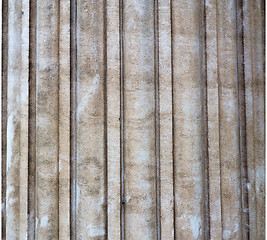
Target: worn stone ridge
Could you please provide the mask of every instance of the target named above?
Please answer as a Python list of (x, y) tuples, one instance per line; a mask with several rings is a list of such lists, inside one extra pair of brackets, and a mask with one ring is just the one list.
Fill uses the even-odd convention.
[(169, 1), (157, 0), (50, 0), (3, 0), (2, 11), (3, 20), (2, 31), (2, 194), (2, 239), (122, 239), (156, 239), (160, 240), (191, 239), (265, 239), (265, 128), (264, 123), (265, 99), (265, 18), (264, 1), (234, 0)]

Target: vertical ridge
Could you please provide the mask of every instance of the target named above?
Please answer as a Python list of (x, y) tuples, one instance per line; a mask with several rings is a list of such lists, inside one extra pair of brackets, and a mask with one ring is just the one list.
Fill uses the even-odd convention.
[(28, 181), (28, 111), (28, 101), (29, 101), (28, 97), (29, 91), (28, 87), (29, 81), (28, 79), (29, 75), (29, 0), (22, 0), (21, 11), (22, 9), (22, 17), (21, 22), (22, 26), (21, 33), (21, 51), (20, 55), (21, 59), (20, 92), (20, 120), (21, 124), (20, 131), (20, 174), (20, 235), (20, 239), (27, 239), (27, 229), (28, 219), (27, 209), (28, 201), (27, 203)]
[(206, 95), (207, 105), (207, 112), (208, 146), (208, 154), (209, 198), (209, 209), (210, 231), (210, 239), (221, 239), (222, 236), (221, 232), (222, 228), (221, 221), (221, 210), (220, 175), (220, 167), (219, 124), (219, 96), (218, 87), (219, 89), (218, 80), (218, 69), (217, 24), (217, 4), (216, 0), (211, 0), (208, 5), (206, 1), (205, 2), (206, 35), (206, 77), (207, 91)]
[(265, 71), (264, 62), (265, 44), (263, 40), (265, 31), (263, 28), (265, 24), (261, 21), (263, 16), (261, 14), (266, 10), (260, 5), (264, 2), (261, 0), (253, 1), (251, 10), (252, 32), (251, 36), (252, 46), (252, 84), (253, 106), (253, 125), (254, 147), (254, 159), (255, 167), (254, 172), (255, 176), (256, 204), (256, 215), (257, 231), (256, 229), (257, 238), (262, 239), (265, 237), (265, 187), (265, 141), (265, 127), (264, 123), (265, 117)]
[(28, 145), (29, 149), (28, 154), (28, 200), (28, 239), (32, 240), (36, 238), (36, 177), (36, 16), (37, 12), (36, 11), (36, 0), (30, 0), (30, 13), (29, 20), (30, 18), (29, 29), (29, 110), (29, 120), (28, 125), (29, 123), (28, 130), (29, 131), (28, 138), (29, 140)]
[(245, 87), (246, 109), (246, 127), (247, 149), (247, 153), (248, 175), (248, 184), (249, 218), (249, 231), (250, 239), (254, 239), (257, 238), (256, 204), (255, 197), (256, 199), (255, 190), (255, 160), (254, 142), (255, 138), (253, 132), (254, 121), (253, 110), (253, 101), (254, 97), (252, 87), (253, 89), (253, 62), (252, 55), (253, 57), (252, 38), (252, 22), (253, 14), (251, 14), (251, 8), (254, 1), (245, 0), (243, 3), (243, 11), (244, 33), (244, 69), (245, 73), (244, 77), (245, 81)]
[(59, 240), (70, 239), (70, 0), (61, 0), (59, 8), (59, 17), (60, 15), (59, 24), (60, 24), (59, 29), (60, 33), (59, 34), (60, 37), (59, 42), (59, 194)]
[(160, 182), (159, 187), (160, 191), (159, 192), (160, 201), (159, 202), (160, 210), (159, 214), (160, 218), (160, 238), (172, 240), (174, 238), (173, 233), (174, 229), (173, 224), (173, 157), (172, 150), (173, 152), (172, 125), (172, 85), (171, 54), (171, 24), (170, 7), (171, 0), (167, 1), (158, 1), (158, 68), (158, 116), (159, 121), (157, 125), (159, 129), (157, 134), (159, 143), (158, 149), (159, 161), (159, 177)]
[(203, 238), (203, 200), (202, 196), (203, 190), (203, 180), (202, 173), (203, 157), (201, 123), (202, 107), (201, 99), (200, 52), (200, 48), (199, 35), (200, 27), (199, 23), (200, 19), (200, 8), (199, 1), (175, 1), (173, 4), (173, 50), (174, 66), (173, 64), (174, 78), (174, 102), (174, 130), (175, 134), (174, 138), (175, 156), (175, 169), (176, 219), (176, 238), (191, 239)]
[(221, 198), (222, 212), (223, 238), (242, 238), (241, 225), (241, 207), (240, 174), (239, 140), (238, 115), (238, 101), (236, 79), (236, 53), (235, 6), (235, 0), (228, 2), (224, 0), (217, 2), (218, 12), (218, 66), (219, 82), (220, 130), (221, 171), (221, 186), (222, 200)]
[(105, 233), (106, 210), (105, 207), (105, 168), (106, 163), (105, 154), (105, 137), (104, 128), (105, 124), (104, 101), (105, 62), (104, 57), (104, 20), (104, 0), (99, 1), (77, 1), (77, 92), (76, 96), (77, 100), (77, 157), (77, 161), (76, 192), (77, 196), (76, 205), (77, 209), (76, 218), (76, 224), (77, 238), (105, 238)]
[(156, 192), (155, 129), (155, 87), (154, 64), (154, 0), (139, 0), (141, 1), (128, 0), (124, 7), (124, 19), (125, 23), (124, 27), (124, 65), (125, 69), (124, 104), (125, 122), (124, 126), (125, 142), (125, 196), (126, 200), (125, 215), (125, 238), (135, 238), (139, 239), (145, 236), (147, 239), (157, 239)]
[(121, 183), (120, 160), (121, 143), (120, 142), (120, 25), (120, 11), (119, 9), (120, 1), (115, 0), (111, 0), (106, 2), (107, 14), (107, 61), (107, 80), (106, 86), (107, 96), (107, 143), (108, 141), (107, 150), (107, 176), (108, 192), (108, 239), (121, 239)]
[[(59, 201), (58, 192), (58, 152), (59, 148), (58, 135), (58, 120), (59, 114), (58, 109), (59, 78), (59, 53), (58, 49), (59, 33), (58, 29), (59, 25), (58, 12), (59, 2), (55, 0), (48, 2), (50, 4), (37, 0), (37, 30), (36, 34), (37, 38), (36, 51), (36, 135), (36, 187), (36, 203), (37, 207), (36, 216), (36, 238), (47, 238), (58, 239), (58, 199)], [(48, 224), (44, 224), (44, 219), (48, 219)]]
[(70, 197), (71, 195), (70, 204), (70, 237), (72, 240), (76, 240), (76, 188), (77, 154), (77, 148), (76, 137), (77, 133), (76, 126), (77, 126), (76, 121), (77, 91), (77, 38), (77, 11), (76, 0), (71, 0), (70, 11), (70, 22), (71, 20), (70, 31), (70, 74), (71, 78), (70, 85), (70, 112), (71, 110), (70, 117), (70, 123), (71, 121), (70, 130), (70, 159), (71, 157), (70, 166)]
[(8, 57), (7, 76), (8, 80), (7, 91), (7, 154), (6, 177), (6, 229), (7, 227), (6, 238), (14, 238), (20, 234), (20, 229), (21, 197), (20, 193), (21, 189), (20, 169), (22, 161), (21, 156), (22, 143), (21, 140), (22, 121), (21, 100), (21, 83), (22, 63), (21, 59), (22, 45), (22, 35), (21, 37), (22, 29), (22, 1), (9, 1), (8, 6)]

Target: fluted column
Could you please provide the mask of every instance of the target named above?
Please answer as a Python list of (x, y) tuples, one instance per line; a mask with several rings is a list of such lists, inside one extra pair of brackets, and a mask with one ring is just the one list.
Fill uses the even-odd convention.
[(2, 239), (9, 239), (152, 239), (265, 239), (265, 232), (265, 118), (265, 43), (264, 39), (265, 25), (264, 1), (234, 0), (186, 0), (63, 0), (59, 1), (23, 0), (3, 0), (2, 55)]

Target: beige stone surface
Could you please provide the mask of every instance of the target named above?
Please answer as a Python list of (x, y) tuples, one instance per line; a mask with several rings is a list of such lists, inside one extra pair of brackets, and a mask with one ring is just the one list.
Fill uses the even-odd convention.
[(123, 28), (124, 43), (123, 47), (124, 57), (124, 149), (125, 175), (125, 239), (141, 239), (145, 236), (149, 239), (157, 239), (156, 212), (156, 160), (155, 137), (155, 96), (154, 61), (154, 32), (153, 1), (141, 0), (137, 1), (131, 0), (124, 2), (123, 10), (124, 30)]
[(63, 0), (59, 1), (23, 0), (3, 0), (2, 57), (2, 239), (108, 239), (112, 240), (137, 239), (209, 239), (213, 240), (222, 239), (265, 239), (265, 84), (264, 6), (262, 0), (220, 0), (183, 1), (179, 0)]
[(69, 49), (70, 41), (70, 0), (65, 1), (60, 1), (59, 12), (60, 16), (59, 29), (60, 38), (59, 39), (59, 104), (59, 128), (58, 132), (59, 136), (59, 160), (58, 158), (59, 164), (59, 184), (59, 231), (59, 240), (70, 239), (70, 169), (70, 109), (70, 47)]
[(222, 235), (223, 239), (242, 239), (241, 224), (241, 217), (242, 211), (241, 206), (241, 202), (235, 199), (241, 199), (239, 145), (239, 139), (238, 104), (236, 66), (236, 53), (235, 30), (235, 2), (233, 1), (220, 1), (217, 6), (218, 8), (218, 60), (219, 98), (219, 104), (220, 125), (219, 123), (220, 141), (221, 181)]
[(77, 1), (77, 76), (76, 99), (77, 103), (76, 116), (77, 139), (76, 148), (77, 155), (76, 166), (76, 205), (75, 209), (76, 213), (76, 239), (105, 239), (106, 227), (105, 221), (106, 215), (106, 164), (105, 143), (106, 139), (105, 132), (105, 85), (104, 28), (104, 1)]
[[(9, 1), (8, 6), (9, 12), (8, 27), (9, 25), (8, 36), (8, 69), (7, 78), (10, 80), (7, 86), (7, 119), (6, 162), (6, 215), (10, 217), (6, 217), (6, 228), (11, 230), (6, 233), (7, 238), (14, 239), (20, 235), (20, 192), (20, 154), (22, 149), (21, 138), (20, 136), (22, 131), (21, 126), (21, 120), (20, 115), (22, 114), (21, 103), (21, 84), (20, 84), (22, 68), (21, 49), (22, 41), (21, 43), (22, 15), (21, 13), (22, 3), (14, 1)], [(18, 27), (20, 31), (16, 31)], [(22, 140), (24, 141), (28, 138), (27, 138)]]
[(160, 208), (161, 230), (161, 239), (174, 239), (174, 210), (172, 206), (174, 206), (173, 183), (173, 131), (172, 113), (173, 109), (172, 100), (172, 49), (171, 26), (171, 1), (158, 1), (158, 34), (159, 54), (158, 52), (159, 60), (159, 102), (159, 133), (160, 137), (159, 141), (160, 163)]
[(121, 79), (120, 74), (121, 70), (120, 55), (121, 53), (120, 48), (121, 44), (120, 35), (120, 2), (116, 0), (107, 1), (106, 9), (107, 7), (107, 19), (108, 19), (106, 27), (107, 33), (107, 73), (106, 92), (107, 130), (107, 182), (108, 180), (107, 195), (108, 200), (107, 209), (107, 227), (108, 231), (107, 235), (109, 239), (120, 239), (122, 227), (121, 226), (122, 222), (121, 217), (121, 167), (120, 169), (121, 161), (121, 152), (122, 148), (121, 143), (121, 124), (122, 120), (121, 113)]
[(251, 9), (254, 5), (249, 1), (245, 1), (245, 16), (244, 20), (245, 22), (245, 26), (244, 43), (246, 47), (244, 52), (245, 56), (245, 63), (247, 67), (245, 69), (246, 96), (246, 108), (247, 130), (247, 141), (248, 147), (247, 151), (248, 163), (249, 191), (249, 204), (250, 222), (249, 220), (251, 238), (257, 239), (257, 224), (256, 217), (257, 219), (256, 204), (255, 181), (255, 160), (254, 156), (255, 152), (254, 137), (254, 115), (253, 111), (254, 99), (253, 95), (255, 94), (253, 90), (254, 86), (252, 79), (253, 79), (253, 74), (252, 70), (253, 66), (252, 64), (253, 60), (252, 55), (252, 41), (251, 37), (252, 31), (252, 13)]
[(207, 49), (207, 93), (208, 123), (209, 163), (209, 167), (210, 207), (210, 239), (222, 239), (222, 229), (221, 206), (221, 172), (220, 165), (221, 167), (220, 158), (220, 137), (219, 126), (220, 122), (219, 109), (219, 93), (218, 89), (219, 85), (218, 78), (218, 57), (217, 28), (217, 22), (216, 20), (218, 15), (216, 7), (216, 0), (212, 1), (209, 1), (209, 5), (206, 6), (206, 20), (207, 24), (206, 27)]
[(21, 108), (20, 117), (21, 126), (20, 129), (20, 239), (27, 239), (27, 227), (28, 223), (27, 208), (28, 200), (27, 202), (28, 190), (28, 111), (29, 89), (28, 84), (28, 79), (29, 59), (28, 61), (29, 53), (29, 34), (29, 1), (25, 0), (22, 3), (22, 17), (21, 22), (22, 26), (21, 35), (21, 63), (20, 96), (20, 110)]
[(248, 150), (249, 188), (249, 205), (251, 214), (250, 225), (251, 225), (250, 229), (252, 232), (252, 238), (259, 239), (265, 239), (265, 234), (263, 230), (265, 228), (265, 180), (265, 149), (264, 126), (265, 105), (264, 101), (265, 95), (265, 62), (264, 57), (265, 49), (263, 44), (264, 34), (262, 30), (264, 28), (262, 20), (264, 18), (263, 11), (264, 6), (262, 1), (256, 1), (254, 2), (246, 1), (246, 18), (245, 45), (246, 53), (245, 57), (246, 75), (247, 115), (248, 122), (247, 127)]
[(202, 202), (203, 201), (202, 194), (202, 154), (201, 121), (201, 98), (200, 57), (199, 35), (200, 31), (200, 6), (193, 1), (175, 1), (172, 6), (173, 42), (173, 89), (174, 147), (174, 172), (175, 204), (175, 238), (182, 239), (203, 239)]
[(52, 1), (48, 2), (36, 0), (36, 6), (37, 10), (36, 23), (36, 91), (36, 138), (35, 143), (36, 161), (36, 181), (35, 185), (36, 199), (36, 239), (53, 239), (58, 238), (59, 226), (59, 213), (58, 209), (59, 203), (59, 196), (58, 192), (59, 186), (59, 156), (59, 136), (58, 132), (59, 128), (58, 115), (59, 117), (59, 90), (58, 86), (59, 82), (59, 56), (58, 52), (59, 36), (58, 28), (59, 26), (59, 6), (58, 1)]

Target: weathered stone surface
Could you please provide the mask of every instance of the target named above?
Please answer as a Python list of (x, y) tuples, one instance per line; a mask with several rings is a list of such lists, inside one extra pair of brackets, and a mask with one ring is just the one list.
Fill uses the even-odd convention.
[(207, 101), (208, 115), (208, 124), (209, 162), (209, 166), (210, 208), (210, 235), (211, 239), (221, 239), (222, 233), (221, 203), (221, 178), (217, 176), (221, 176), (220, 161), (220, 135), (219, 128), (220, 130), (219, 101), (219, 93), (218, 89), (219, 85), (218, 70), (218, 57), (217, 34), (217, 23), (216, 19), (218, 14), (216, 10), (216, 0), (210, 1), (206, 8), (206, 20), (207, 24), (206, 27), (207, 49), (207, 93), (208, 97)]
[[(20, 117), (22, 113), (21, 104), (21, 86), (20, 82), (21, 78), (21, 67), (22, 63), (21, 58), (21, 42), (22, 16), (21, 12), (22, 4), (23, 3), (15, 1), (9, 1), (8, 6), (10, 18), (8, 20), (8, 70), (7, 77), (10, 81), (7, 86), (7, 138), (6, 171), (6, 215), (8, 216), (6, 219), (6, 227), (11, 230), (6, 235), (7, 238), (14, 239), (20, 235), (20, 194), (21, 190), (20, 185), (20, 164), (21, 140), (20, 136), (21, 130), (21, 119)], [(21, 31), (16, 31), (18, 27)]]
[(76, 98), (77, 103), (76, 116), (77, 139), (76, 148), (77, 153), (76, 168), (76, 210), (76, 235), (77, 239), (104, 239), (106, 232), (105, 220), (106, 216), (105, 204), (106, 186), (106, 176), (105, 135), (105, 101), (104, 96), (105, 88), (105, 84), (104, 33), (104, 1), (83, 1), (77, 1), (77, 75)]
[(36, 29), (36, 141), (36, 161), (36, 212), (36, 239), (54, 239), (58, 237), (58, 216), (59, 196), (58, 192), (59, 186), (59, 163), (58, 158), (59, 150), (59, 134), (58, 136), (59, 124), (58, 120), (59, 112), (59, 56), (58, 52), (59, 38), (58, 30), (59, 10), (59, 6), (58, 1), (51, 1), (49, 2), (36, 0), (37, 13), (36, 20), (37, 20)]
[(70, 239), (70, 146), (70, 85), (70, 18), (70, 2), (67, 0), (63, 0), (65, 1), (60, 1), (60, 13), (59, 32), (60, 36), (59, 41), (59, 119), (58, 117), (59, 125), (59, 160), (58, 158), (59, 164), (59, 177), (59, 194), (59, 240)]
[(264, 116), (265, 112), (264, 11), (263, 1), (235, 0), (168, 1), (158, 0), (79, 0), (46, 1), (36, 0), (3, 0), (2, 59), (2, 239), (193, 239), (265, 239), (265, 159)]
[(175, 204), (175, 237), (179, 239), (199, 239), (203, 238), (202, 205), (202, 154), (201, 131), (201, 105), (200, 48), (199, 44), (200, 40), (200, 26), (199, 22), (200, 18), (200, 7), (193, 1), (174, 1), (172, 8), (173, 30), (173, 96), (174, 140), (174, 172)]
[(121, 233), (121, 211), (120, 213), (121, 205), (121, 171), (120, 167), (121, 163), (121, 124), (120, 117), (121, 109), (120, 105), (121, 101), (121, 82), (120, 73), (121, 69), (120, 58), (120, 2), (116, 0), (112, 0), (107, 2), (107, 33), (107, 72), (106, 93), (107, 129), (107, 171), (108, 185), (107, 189), (108, 193), (107, 218), (107, 227), (108, 231), (107, 235), (109, 239), (120, 239)]
[(221, 173), (221, 187), (222, 197), (221, 195), (222, 223), (223, 227), (222, 235), (224, 239), (242, 239), (241, 224), (241, 202), (234, 199), (241, 199), (240, 178), (239, 139), (238, 120), (238, 100), (236, 78), (236, 59), (235, 26), (235, 4), (232, 0), (229, 5), (227, 1), (220, 1), (218, 5), (218, 63), (219, 95), (220, 135)]
[(160, 157), (159, 155), (160, 163), (160, 208), (161, 230), (161, 239), (174, 239), (174, 208), (171, 206), (174, 206), (173, 183), (173, 131), (172, 113), (173, 109), (172, 100), (172, 48), (171, 23), (171, 1), (158, 1), (158, 19), (159, 63), (159, 132), (160, 136), (159, 149)]
[(124, 30), (124, 43), (123, 47), (124, 55), (124, 109), (125, 113), (124, 118), (124, 147), (125, 177), (125, 239), (140, 239), (144, 236), (149, 239), (155, 239), (157, 235), (156, 220), (156, 166), (155, 133), (155, 91), (154, 68), (154, 30), (153, 1), (141, 0), (137, 1), (132, 0), (124, 2), (123, 10)]

